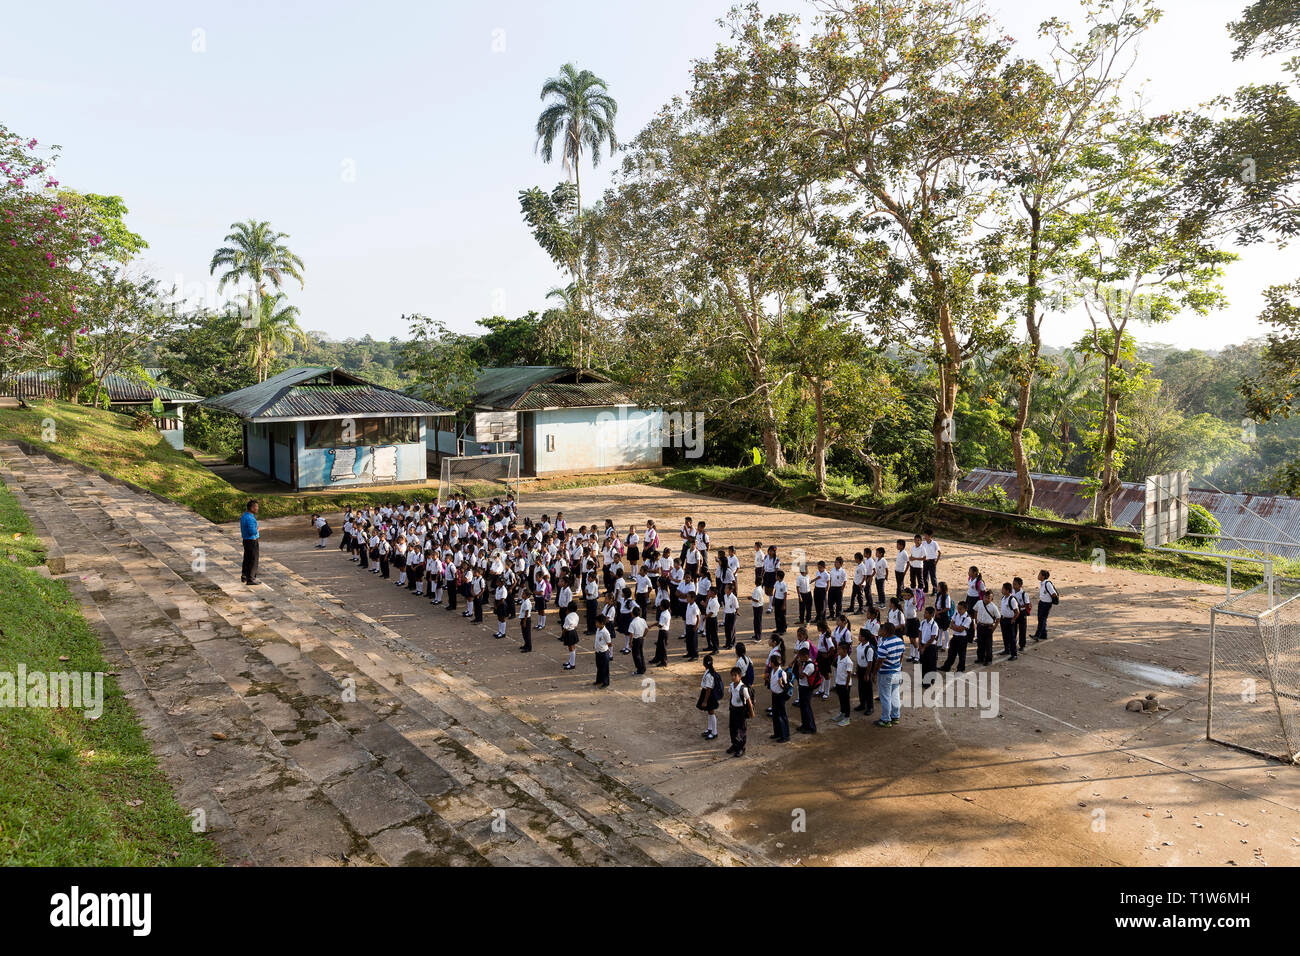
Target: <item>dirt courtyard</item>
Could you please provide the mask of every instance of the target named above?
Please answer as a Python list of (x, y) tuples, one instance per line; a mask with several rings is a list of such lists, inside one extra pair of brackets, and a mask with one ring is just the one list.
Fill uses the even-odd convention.
[[(611, 688), (595, 689), (591, 639), (583, 637), (576, 671), (565, 671), (556, 617), (534, 635), (534, 654), (520, 655), (517, 622), (511, 622), (506, 640), (494, 640), (495, 617), (477, 625), (357, 570), (334, 546), (319, 551), (305, 517), (264, 522), (263, 551), (502, 696), (508, 696), (592, 757), (659, 790), (779, 862), (809, 865), (1294, 865), (1300, 862), (1300, 770), (1205, 740), (1209, 609), (1223, 598), (1222, 588), (945, 541), (938, 576), (963, 597), (966, 567), (977, 564), (992, 587), (1018, 574), (1032, 583), (1040, 567), (1049, 568), (1063, 598), (1050, 617), (1050, 641), (1031, 645), (1017, 660), (967, 670), (997, 672), (997, 716), (970, 707), (905, 707), (900, 726), (879, 729), (858, 713), (847, 728), (831, 724), (834, 696), (814, 706), (820, 732), (780, 746), (768, 740), (767, 692), (759, 690), (745, 757), (728, 758), (725, 713), (715, 742), (702, 741), (703, 717), (695, 708), (701, 665), (682, 661), (681, 624), (675, 620), (669, 668), (650, 668), (648, 688), (633, 672), (630, 655), (614, 654)], [(793, 551), (803, 549), (812, 563), (842, 555), (851, 570), (853, 552), (882, 545), (892, 557), (894, 540), (918, 529), (883, 529), (632, 484), (525, 494), (521, 510), (533, 517), (562, 510), (571, 526), (612, 518), (620, 534), (652, 517), (670, 545), (684, 514), (707, 521), (715, 550), (734, 543), (747, 585), (754, 541), (776, 545), (787, 568)], [(1152, 714), (1129, 712), (1125, 702), (1155, 692), (1166, 709)], [(747, 589), (742, 587), (739, 640), (749, 638)], [(750, 648), (759, 672), (766, 649)]]

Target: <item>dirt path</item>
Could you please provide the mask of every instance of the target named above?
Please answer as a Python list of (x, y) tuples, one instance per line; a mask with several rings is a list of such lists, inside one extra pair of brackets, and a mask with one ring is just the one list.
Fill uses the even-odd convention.
[[(612, 688), (597, 692), (589, 641), (581, 649), (578, 671), (565, 673), (555, 620), (535, 635), (533, 655), (519, 655), (517, 626), (505, 641), (492, 640), (495, 619), (478, 626), (361, 573), (334, 549), (315, 550), (305, 519), (278, 519), (264, 524), (264, 549), (345, 601), (456, 664), (498, 693), (511, 695), (595, 758), (612, 762), (779, 860), (808, 864), (1243, 865), (1300, 864), (1300, 770), (1205, 741), (1205, 702), (1209, 612), (1223, 591), (1188, 582), (950, 542), (945, 546), (938, 577), (962, 593), (967, 565), (978, 564), (991, 584), (1048, 567), (1063, 596), (1051, 619), (1051, 641), (1032, 645), (1016, 662), (995, 664), (999, 693), (996, 717), (968, 707), (907, 709), (902, 725), (882, 730), (857, 717), (845, 729), (829, 724), (830, 702), (818, 702), (819, 735), (779, 747), (768, 742), (762, 691), (746, 757), (734, 761), (724, 755), (726, 731), (707, 745), (700, 737), (703, 721), (694, 707), (700, 666), (682, 662), (680, 641), (670, 644), (671, 668), (651, 670), (652, 685), (642, 686), (626, 656), (615, 653)], [(777, 546), (788, 565), (791, 550), (802, 547), (813, 562), (881, 545), (892, 555), (897, 532), (636, 485), (540, 492), (523, 499), (529, 515), (562, 510), (572, 525), (612, 518), (621, 532), (652, 517), (670, 542), (684, 513), (707, 520), (715, 546), (735, 544), (745, 571), (756, 539)], [(1152, 715), (1125, 711), (1126, 700), (1154, 691), (1168, 709)], [(743, 642), (750, 628), (742, 607), (738, 631)]]

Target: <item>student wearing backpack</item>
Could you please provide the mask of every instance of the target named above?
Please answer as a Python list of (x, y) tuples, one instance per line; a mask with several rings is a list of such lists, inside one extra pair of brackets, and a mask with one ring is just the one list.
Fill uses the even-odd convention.
[(1059, 594), (1050, 579), (1050, 572), (1044, 568), (1038, 573), (1039, 590), (1038, 601), (1036, 606), (1037, 620), (1037, 627), (1033, 635), (1033, 640), (1038, 641), (1047, 639), (1047, 622), (1049, 614), (1053, 606), (1059, 603)]
[(977, 663), (985, 665), (991, 665), (993, 656), (993, 631), (999, 619), (999, 607), (992, 599), (991, 592), (985, 591), (983, 599), (978, 599), (975, 608), (976, 641)]
[(751, 699), (755, 675), (755, 671), (751, 660), (747, 657), (744, 643), (738, 643), (735, 649), (736, 658), (734, 666), (740, 667), (742, 675), (742, 681), (751, 692)]
[(1027, 638), (1027, 628), (1029, 609), (1029, 600), (1024, 588), (1023, 578), (1013, 577), (1013, 595), (1019, 605), (1019, 611), (1015, 623), (1018, 645), (1018, 649), (1022, 651), (1026, 648)]
[(707, 714), (705, 731), (700, 735), (706, 740), (712, 740), (717, 738), (717, 723), (716, 712), (723, 693), (723, 687), (721, 678), (714, 669), (713, 658), (710, 654), (703, 658), (704, 673), (701, 679), (701, 688), (696, 708), (703, 711)]
[(834, 675), (834, 688), (837, 696), (839, 711), (832, 720), (838, 726), (847, 726), (850, 722), (850, 689), (851, 681), (854, 670), (854, 661), (851, 655), (851, 646), (847, 643), (841, 643), (837, 645)]
[(730, 674), (731, 682), (728, 689), (729, 695), (729, 732), (732, 744), (726, 751), (733, 757), (740, 757), (744, 755), (747, 741), (747, 721), (754, 714), (750, 690), (743, 681), (741, 667), (732, 667)]
[(789, 695), (790, 678), (787, 670), (783, 665), (783, 655), (778, 651), (769, 657), (769, 668), (768, 683), (772, 701), (770, 710), (774, 730), (769, 738), (779, 743), (789, 742), (790, 729), (786, 706)]
[(1017, 660), (1016, 631), (1016, 621), (1019, 616), (1020, 606), (1014, 595), (1012, 583), (1005, 581), (1002, 587), (1002, 597), (1000, 607), (1000, 621), (1001, 631), (1004, 647), (1001, 653), (1007, 656), (1008, 661)]
[(813, 710), (813, 697), (822, 684), (822, 678), (816, 665), (812, 662), (807, 649), (800, 649), (797, 654), (796, 673), (799, 696), (798, 703), (802, 722), (795, 730), (800, 733), (815, 734), (817, 730)]

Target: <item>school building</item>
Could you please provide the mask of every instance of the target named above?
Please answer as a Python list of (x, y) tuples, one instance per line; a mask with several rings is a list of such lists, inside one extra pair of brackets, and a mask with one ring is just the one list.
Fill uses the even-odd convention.
[(553, 366), (521, 366), (481, 369), (470, 404), (428, 438), (428, 448), (435, 458), (503, 452), (520, 454), (520, 475), (537, 477), (649, 468), (662, 465), (662, 409), (639, 407), (626, 388), (591, 370)]
[[(145, 376), (123, 373), (110, 373), (101, 381), (102, 394), (106, 394), (109, 410), (131, 415), (141, 408), (150, 411), (154, 425), (170, 445), (178, 450), (184, 449), (184, 407), (203, 401), (202, 396), (160, 384), (164, 372), (159, 368), (144, 368)], [(61, 370), (46, 367), (7, 375), (0, 379), (0, 395), (23, 399), (59, 399), (63, 391)], [(81, 388), (81, 399), (87, 399), (94, 394), (94, 385)]]
[(295, 367), (253, 386), (203, 400), (203, 407), (237, 416), (243, 424), (243, 456), (245, 466), (273, 478), (296, 490), (378, 486), (427, 481), (426, 435), (438, 428), (436, 421), (453, 414), (448, 409), (366, 381), (337, 367)]

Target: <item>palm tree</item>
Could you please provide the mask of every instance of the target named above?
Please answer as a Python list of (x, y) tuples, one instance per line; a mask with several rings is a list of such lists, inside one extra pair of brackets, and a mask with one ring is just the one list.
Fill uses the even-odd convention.
[(300, 341), (305, 347), (308, 343), (306, 334), (297, 323), (300, 309), (287, 303), (285, 294), (278, 292), (272, 295), (263, 296), (259, 301), (255, 320), (240, 328), (239, 339), (248, 342), (248, 358), (257, 373), (259, 383), (266, 380), (270, 365), (277, 358), (279, 346), (290, 349)]
[(248, 310), (251, 316), (260, 315), (262, 301), (266, 298), (268, 282), (278, 291), (286, 277), (298, 280), (303, 285), (302, 271), (304, 267), (302, 260), (282, 242), (289, 235), (273, 230), (269, 222), (251, 220), (231, 224), (231, 231), (225, 238), (226, 244), (215, 251), (210, 264), (210, 274), (216, 274), (218, 268), (225, 268), (219, 279), (218, 292), (227, 285), (250, 281), (253, 287), (248, 297)]
[(556, 138), (562, 138), (562, 159), (566, 172), (572, 173), (577, 191), (576, 217), (580, 222), (582, 214), (580, 179), (580, 164), (584, 147), (590, 148), (593, 167), (599, 164), (602, 146), (607, 140), (610, 153), (617, 149), (614, 125), (618, 103), (608, 94), (606, 82), (587, 70), (577, 71), (571, 63), (562, 66), (558, 75), (547, 80), (541, 89), (541, 99), (554, 98), (540, 114), (536, 126), (536, 146), (545, 162), (551, 162)]

